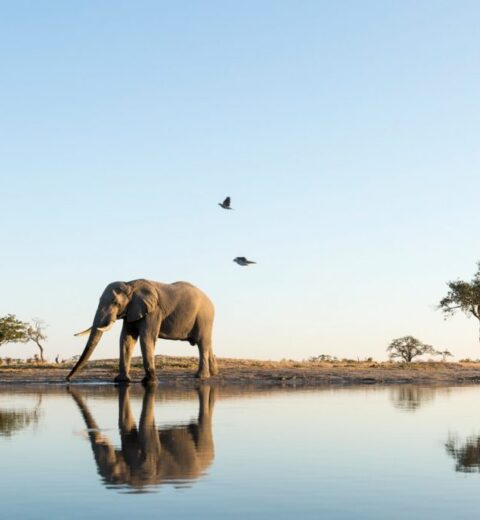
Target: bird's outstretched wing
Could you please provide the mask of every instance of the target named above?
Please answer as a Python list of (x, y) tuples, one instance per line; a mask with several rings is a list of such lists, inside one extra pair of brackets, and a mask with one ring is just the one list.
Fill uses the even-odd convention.
[(227, 196), (223, 202), (224, 205), (228, 207), (229, 207), (231, 203), (231, 199), (229, 195), (228, 198)]

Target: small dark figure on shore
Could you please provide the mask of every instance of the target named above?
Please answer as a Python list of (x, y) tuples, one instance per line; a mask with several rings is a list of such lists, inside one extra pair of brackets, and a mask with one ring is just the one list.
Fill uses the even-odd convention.
[(57, 356), (55, 358), (55, 363), (58, 364), (59, 364), (60, 360), (59, 362), (59, 354), (57, 354)]

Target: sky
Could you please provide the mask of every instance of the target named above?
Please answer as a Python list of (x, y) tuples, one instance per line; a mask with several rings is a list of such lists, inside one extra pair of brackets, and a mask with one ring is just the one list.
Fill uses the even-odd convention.
[[(445, 321), (436, 306), (447, 290), (446, 281), (471, 278), (480, 259), (478, 237), (480, 89), (479, 3), (474, 1), (267, 1), (25, 1), (0, 2), (0, 152), (2, 244), (0, 258), (1, 287), (0, 316), (10, 313), (25, 321), (38, 316), (47, 322), (46, 356), (66, 359), (83, 351), (84, 339), (72, 335), (90, 325), (103, 288), (112, 281), (144, 278), (166, 282), (187, 280), (204, 290), (215, 303), (214, 351), (218, 357), (307, 359), (320, 353), (349, 358), (387, 359), (386, 347), (393, 338), (410, 335), (461, 358), (480, 358), (478, 323), (461, 315)], [(117, 356), (120, 323), (102, 338), (93, 358)], [(157, 354), (197, 355), (188, 343), (158, 341)], [(1, 346), (0, 356), (31, 357), (37, 349), (34, 344)], [(258, 261), (247, 269), (231, 262), (238, 255)], [(216, 204), (231, 195), (234, 211), (224, 211)]]

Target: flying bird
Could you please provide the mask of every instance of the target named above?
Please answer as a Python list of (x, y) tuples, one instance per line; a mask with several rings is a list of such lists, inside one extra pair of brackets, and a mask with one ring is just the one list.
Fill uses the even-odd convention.
[(233, 209), (230, 205), (231, 203), (231, 199), (228, 195), (223, 202), (217, 204), (220, 206), (224, 209), (228, 210), (232, 210)]
[(238, 265), (243, 266), (247, 266), (250, 264), (256, 264), (256, 262), (248, 260), (246, 257), (236, 257), (233, 261), (237, 263)]

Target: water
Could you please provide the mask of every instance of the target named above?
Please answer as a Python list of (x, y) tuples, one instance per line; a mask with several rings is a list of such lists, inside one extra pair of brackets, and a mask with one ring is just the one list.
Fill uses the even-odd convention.
[(76, 387), (71, 393), (65, 388), (0, 388), (0, 517), (29, 519), (74, 518), (129, 518), (141, 515), (169, 518), (227, 518), (426, 519), (475, 518), (480, 510), (480, 387), (424, 388), (407, 386), (322, 389), (313, 391), (287, 390), (254, 391), (205, 388), (199, 391), (163, 390), (145, 392), (136, 384), (125, 391), (110, 387)]

